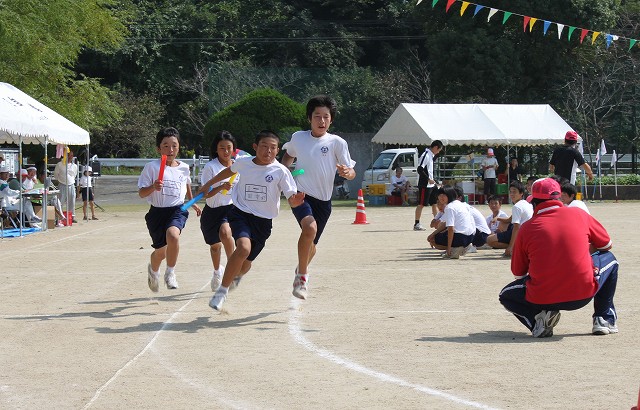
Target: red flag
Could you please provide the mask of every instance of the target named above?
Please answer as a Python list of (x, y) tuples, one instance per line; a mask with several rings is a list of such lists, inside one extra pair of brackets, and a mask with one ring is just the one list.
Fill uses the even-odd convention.
[(528, 16), (524, 16), (524, 18), (523, 31), (527, 32), (527, 27), (530, 19), (532, 18)]
[(448, 0), (447, 3), (446, 7), (446, 11), (447, 13), (450, 7), (456, 0)]
[(586, 29), (581, 29), (580, 41), (581, 45), (588, 32), (588, 30)]

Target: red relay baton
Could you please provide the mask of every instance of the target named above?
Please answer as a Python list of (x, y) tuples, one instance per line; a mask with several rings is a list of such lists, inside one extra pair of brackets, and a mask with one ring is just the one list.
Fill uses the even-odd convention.
[(158, 180), (162, 181), (166, 164), (167, 158), (167, 156), (166, 155), (162, 155), (161, 160), (159, 173), (158, 178)]

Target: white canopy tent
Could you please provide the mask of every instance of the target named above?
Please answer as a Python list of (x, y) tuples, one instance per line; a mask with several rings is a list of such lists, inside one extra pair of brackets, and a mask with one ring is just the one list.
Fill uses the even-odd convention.
[[(21, 162), (22, 154), (22, 144), (26, 143), (33, 144), (41, 144), (46, 150), (48, 143), (70, 145), (89, 145), (90, 139), (88, 132), (51, 109), (10, 84), (0, 82), (0, 143), (14, 143), (19, 145), (20, 151), (19, 157)], [(46, 206), (43, 206), (43, 210), (44, 229), (46, 229)], [(47, 203), (46, 190), (45, 189), (43, 205)], [(20, 167), (24, 166), (20, 162)]]
[(374, 136), (371, 142), (407, 145), (430, 145), (433, 140), (441, 140), (444, 145), (523, 146), (554, 144), (562, 144), (567, 131), (574, 130), (548, 105), (463, 104), (404, 104), (399, 105), (391, 116)]

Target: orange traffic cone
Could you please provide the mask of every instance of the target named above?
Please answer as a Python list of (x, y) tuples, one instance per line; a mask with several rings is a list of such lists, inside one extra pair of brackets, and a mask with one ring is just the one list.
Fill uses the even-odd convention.
[(639, 410), (640, 408), (640, 390), (639, 392), (637, 405), (632, 407), (631, 410)]
[(358, 198), (357, 203), (356, 216), (355, 220), (352, 224), (368, 224), (366, 217), (365, 206), (363, 197), (363, 193), (362, 189), (358, 189)]

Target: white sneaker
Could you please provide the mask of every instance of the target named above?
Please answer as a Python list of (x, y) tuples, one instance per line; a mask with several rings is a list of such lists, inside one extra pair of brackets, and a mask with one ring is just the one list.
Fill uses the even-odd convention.
[(219, 270), (214, 270), (214, 272), (211, 281), (211, 289), (213, 292), (217, 291), (217, 290), (221, 285), (224, 273), (224, 267), (222, 266), (221, 265)]
[(170, 272), (166, 272), (164, 276), (165, 283), (167, 288), (170, 289), (178, 289), (178, 284), (174, 272), (168, 273)]
[(159, 290), (159, 273), (155, 273), (152, 271), (151, 264), (148, 264), (148, 285), (149, 287), (152, 291), (157, 293)]
[(468, 253), (477, 253), (477, 248), (472, 243), (465, 248), (465, 254)]
[(42, 219), (39, 217), (35, 215), (34, 215), (28, 220), (31, 222), (35, 222), (37, 223), (42, 222)]
[(220, 311), (227, 297), (227, 293), (223, 293), (219, 289), (212, 297), (209, 302), (209, 306), (214, 309), (218, 311)]
[(293, 284), (293, 289), (292, 294), (297, 298), (305, 300), (308, 296), (307, 285), (307, 275), (301, 275), (296, 273)]
[(422, 231), (426, 230), (425, 226), (424, 228), (420, 223), (418, 223), (414, 225), (413, 230), (416, 231)]
[(452, 248), (451, 249), (451, 254), (447, 256), (446, 251), (443, 256), (444, 258), (455, 259), (459, 259), (462, 254), (463, 256), (465, 248), (463, 247), (454, 247)]
[(592, 334), (597, 335), (607, 335), (613, 333), (618, 333), (618, 326), (614, 323), (612, 324), (602, 317), (594, 317), (593, 321)]
[(233, 281), (229, 287), (229, 291), (234, 290), (238, 287), (241, 280), (244, 275), (239, 276), (235, 277)]
[(560, 311), (547, 311), (543, 310), (535, 316), (536, 322), (532, 331), (532, 336), (538, 338), (549, 337), (553, 336), (553, 327), (556, 326), (560, 319)]

